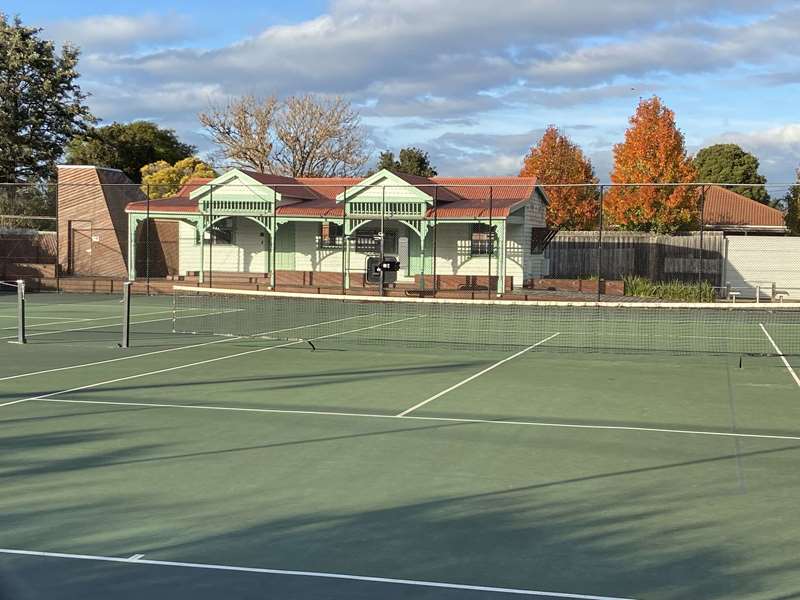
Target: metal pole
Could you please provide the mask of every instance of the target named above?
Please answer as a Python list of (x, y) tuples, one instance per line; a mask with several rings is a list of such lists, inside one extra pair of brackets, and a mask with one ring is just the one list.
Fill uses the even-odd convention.
[(130, 302), (132, 282), (127, 281), (123, 283), (123, 303), (122, 340), (119, 348), (129, 348), (130, 336)]
[(597, 300), (600, 301), (601, 297), (602, 267), (602, 238), (604, 223), (603, 207), (604, 201), (604, 185), (601, 184), (599, 190), (599, 228), (598, 235), (597, 258), (597, 272), (598, 276), (597, 287)]
[(61, 243), (60, 234), (61, 224), (59, 218), (59, 205), (58, 200), (59, 184), (55, 184), (56, 190), (56, 253), (55, 270), (56, 292), (60, 292), (60, 281), (61, 259)]
[(278, 233), (277, 212), (277, 191), (273, 190), (272, 212), (271, 221), (272, 225), (270, 235), (269, 255), (268, 258), (270, 274), (270, 289), (273, 290), (277, 289), (277, 259), (276, 255), (277, 251), (277, 237)]
[(494, 235), (492, 226), (493, 208), (493, 190), (492, 186), (489, 186), (489, 209), (488, 232), (489, 251), (488, 258), (488, 269), (487, 292), (487, 297), (491, 299), (491, 291), (492, 287), (491, 282), (492, 264), (494, 245)]
[(383, 264), (385, 259), (385, 229), (384, 231), (385, 223), (385, 192), (386, 186), (382, 186), (381, 210), (380, 231), (380, 283), (379, 281), (380, 289), (379, 296), (384, 296), (385, 292), (384, 288), (385, 282), (384, 280), (385, 276), (383, 268)]
[(150, 245), (150, 229), (151, 225), (150, 218), (150, 184), (147, 184), (146, 193), (147, 197), (146, 204), (145, 238), (146, 250), (145, 248), (146, 271), (146, 285), (147, 295), (150, 295), (150, 264), (151, 260)]
[(346, 278), (347, 262), (348, 259), (347, 252), (349, 245), (349, 233), (346, 226), (347, 200), (347, 187), (345, 187), (343, 193), (343, 203), (342, 208), (343, 212), (342, 225), (342, 243), (341, 247), (342, 261), (342, 270), (341, 274), (342, 290), (344, 296), (347, 292)]
[(18, 311), (18, 321), (17, 342), (24, 345), (27, 341), (26, 337), (25, 314), (25, 282), (21, 279), (17, 281)]
[[(434, 188), (433, 203), (433, 211), (434, 218), (432, 248), (432, 296), (435, 297), (437, 293), (437, 286), (438, 288), (436, 271), (437, 255), (437, 221), (438, 217), (437, 213), (438, 207), (438, 191), (439, 187), (437, 184)], [(420, 224), (420, 230), (422, 230), (422, 224)], [(426, 229), (427, 234), (431, 232)]]
[(700, 207), (700, 257), (698, 267), (698, 283), (701, 283), (703, 279), (704, 269), (703, 270), (704, 262), (704, 218), (705, 196), (706, 189), (703, 185), (701, 188)]
[[(213, 288), (213, 265), (214, 229), (213, 191), (213, 183), (209, 189), (209, 212), (210, 216), (209, 227), (209, 269), (208, 286)], [(205, 236), (205, 231), (203, 235)]]

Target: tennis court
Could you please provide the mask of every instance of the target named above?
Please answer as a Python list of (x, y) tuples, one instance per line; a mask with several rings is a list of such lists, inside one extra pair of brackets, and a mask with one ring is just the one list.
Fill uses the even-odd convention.
[(27, 345), (15, 344), (15, 296), (0, 295), (0, 478), (0, 598), (487, 598), (790, 598), (800, 596), (800, 518), (797, 514), (800, 447), (800, 309), (768, 306), (739, 310), (616, 308), (598, 314), (595, 307), (369, 301), (182, 291), (174, 297), (134, 297), (131, 306), (131, 348), (119, 349), (122, 304), (112, 296), (27, 294)]

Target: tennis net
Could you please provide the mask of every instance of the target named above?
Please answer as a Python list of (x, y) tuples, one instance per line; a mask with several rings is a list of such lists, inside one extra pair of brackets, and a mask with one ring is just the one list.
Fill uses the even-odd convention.
[(800, 304), (698, 304), (676, 303), (616, 303), (410, 298), (290, 293), (174, 286), (175, 314), (191, 310), (192, 320), (174, 320), (175, 332), (264, 338), (285, 341), (310, 341), (314, 346), (373, 345), (420, 348), (455, 347), (470, 350), (528, 348), (585, 351), (693, 353), (732, 353), (758, 355), (800, 355)]

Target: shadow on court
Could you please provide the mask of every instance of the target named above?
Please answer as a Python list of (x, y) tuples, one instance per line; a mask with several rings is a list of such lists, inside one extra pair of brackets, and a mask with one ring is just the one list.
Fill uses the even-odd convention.
[[(122, 556), (143, 553), (147, 559), (314, 571), (633, 598), (760, 598), (764, 588), (788, 598), (800, 563), (784, 538), (774, 537), (770, 560), (754, 565), (746, 537), (752, 524), (741, 523), (741, 544), (729, 541), (730, 526), (755, 499), (704, 477), (735, 461), (735, 453), (719, 452), (686, 461), (661, 460), (651, 466), (596, 470), (579, 477), (562, 477), (558, 466), (538, 465), (535, 436), (531, 438), (530, 473), (517, 472), (513, 478), (494, 478), (486, 465), (504, 469), (503, 453), (521, 450), (512, 433), (497, 435), (494, 459), (468, 454), (437, 462), (436, 452), (458, 453), (464, 446), (440, 444), (441, 432), (470, 429), (462, 424), (403, 426), (389, 420), (370, 430), (244, 446), (216, 441), (216, 450), (178, 453), (176, 447), (194, 443), (193, 422), (186, 422), (185, 440), (171, 439), (174, 423), (145, 428), (108, 426), (10, 435), (1, 437), (0, 474), (15, 491), (13, 502), (0, 500), (0, 528), (4, 547)], [(294, 576), (229, 572), (136, 564), (118, 564), (0, 554), (0, 597), (4, 599), (74, 598), (311, 599), (498, 599), (506, 594)], [(741, 452), (744, 459), (797, 452), (800, 446), (792, 445)], [(385, 437), (397, 438), (408, 455), (395, 460), (375, 450), (386, 447)], [(428, 464), (415, 464), (412, 440), (427, 440)], [(329, 472), (335, 461), (353, 463), (331, 477)], [(456, 473), (461, 461), (480, 464)], [(101, 423), (113, 416), (100, 410), (95, 416)], [(277, 424), (262, 435), (279, 437)], [(297, 428), (283, 435), (292, 439), (303, 429)], [(295, 457), (289, 466), (278, 462), (285, 456)], [(346, 473), (357, 474), (354, 482), (342, 480)]]

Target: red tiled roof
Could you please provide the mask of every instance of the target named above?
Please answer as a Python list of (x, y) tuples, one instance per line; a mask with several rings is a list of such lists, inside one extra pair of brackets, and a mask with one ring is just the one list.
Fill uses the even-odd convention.
[(719, 186), (711, 186), (706, 190), (704, 210), (704, 222), (710, 226), (785, 227), (784, 215), (781, 211), (752, 200), (733, 191)]
[(536, 179), (532, 177), (498, 177), (458, 178), (436, 177), (431, 180), (440, 185), (457, 197), (459, 201), (449, 205), (438, 207), (435, 211), (429, 211), (429, 217), (446, 218), (507, 217), (514, 205), (527, 200), (532, 196), (536, 187)]
[(188, 196), (183, 197), (177, 196), (151, 200), (145, 200), (132, 202), (126, 205), (126, 212), (156, 212), (197, 213), (198, 211), (197, 200), (190, 199)]
[[(428, 178), (398, 173), (398, 177), (437, 199), (437, 207), (428, 211), (428, 218), (488, 218), (491, 203), (491, 217), (506, 217), (515, 205), (530, 198), (536, 188), (536, 179), (527, 177)], [(295, 178), (242, 171), (255, 180), (276, 190), (286, 199), (300, 200), (294, 203), (278, 207), (276, 213), (281, 216), (343, 217), (343, 206), (335, 199), (348, 188), (357, 185), (364, 180), (360, 178)], [(189, 199), (189, 193), (210, 180), (195, 179), (183, 186), (176, 196), (150, 202), (150, 211), (183, 213), (197, 212), (197, 201)], [(133, 202), (127, 206), (127, 211), (140, 212), (147, 210), (147, 202)]]

